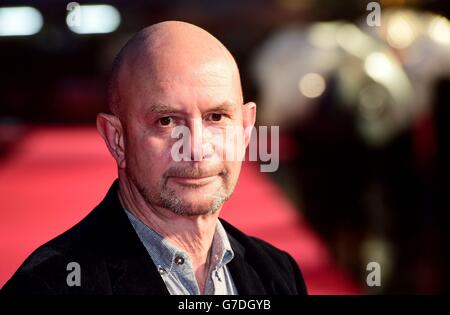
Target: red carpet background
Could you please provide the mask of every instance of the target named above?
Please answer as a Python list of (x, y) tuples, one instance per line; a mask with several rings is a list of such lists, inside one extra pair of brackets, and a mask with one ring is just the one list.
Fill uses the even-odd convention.
[[(21, 141), (15, 145), (11, 153), (2, 158), (0, 162), (0, 287), (8, 280), (23, 261), (35, 248), (66, 230), (78, 222), (101, 201), (116, 176), (115, 164), (102, 140), (93, 127), (33, 127)], [(245, 163), (235, 192), (222, 211), (222, 217), (229, 221), (250, 235), (257, 236), (290, 253), (301, 266), (310, 294), (352, 294), (361, 292), (357, 285), (333, 261), (328, 250), (320, 239), (302, 218), (299, 211), (294, 208), (281, 191), (265, 174), (260, 172), (257, 164)]]

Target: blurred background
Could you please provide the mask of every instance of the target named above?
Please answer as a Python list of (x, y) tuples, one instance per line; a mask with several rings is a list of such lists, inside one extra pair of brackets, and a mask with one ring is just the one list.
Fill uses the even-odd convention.
[[(381, 9), (361, 0), (311, 0), (105, 1), (78, 1), (81, 7), (67, 1), (24, 1), (0, 0), (0, 287), (33, 249), (73, 225), (98, 203), (116, 175), (113, 161), (95, 130), (95, 114), (106, 109), (106, 85), (112, 59), (132, 34), (144, 27), (163, 20), (183, 20), (205, 28), (225, 44), (235, 57), (240, 67), (245, 98), (258, 103), (258, 125), (280, 126), (280, 166), (277, 172), (260, 174), (252, 163), (245, 163), (242, 180), (224, 215), (248, 232), (269, 240), (292, 253), (302, 268), (311, 293), (366, 294), (415, 293), (445, 293), (448, 288), (448, 233), (446, 212), (450, 209), (450, 21), (450, 4), (443, 0), (387, 0), (375, 2)], [(381, 267), (381, 286), (369, 287), (366, 282), (368, 262), (378, 262)], [(247, 217), (232, 211), (237, 208), (248, 209)]]

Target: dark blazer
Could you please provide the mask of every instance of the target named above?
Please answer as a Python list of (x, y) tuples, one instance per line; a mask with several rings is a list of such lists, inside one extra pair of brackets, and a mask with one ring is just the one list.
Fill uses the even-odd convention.
[[(122, 207), (117, 195), (118, 181), (116, 180), (102, 202), (80, 222), (66, 232), (43, 245), (33, 252), (4, 286), (0, 292), (6, 294), (99, 294), (103, 295), (116, 294), (165, 295), (169, 293), (154, 264), (131, 224)], [(221, 220), (230, 240), (235, 256), (228, 266), (239, 294), (247, 295), (266, 294), (306, 294), (306, 287), (300, 270), (290, 255), (257, 238), (249, 237), (225, 221)], [(69, 262), (79, 262), (81, 273), (81, 286), (68, 286), (66, 279), (73, 269), (66, 270)]]

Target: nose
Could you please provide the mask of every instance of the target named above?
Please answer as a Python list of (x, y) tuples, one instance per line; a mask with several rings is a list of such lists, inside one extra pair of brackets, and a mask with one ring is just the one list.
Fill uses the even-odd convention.
[(191, 147), (191, 161), (201, 161), (208, 158), (212, 155), (212, 146), (209, 142), (207, 132), (204, 127), (202, 119), (193, 119), (190, 125)]

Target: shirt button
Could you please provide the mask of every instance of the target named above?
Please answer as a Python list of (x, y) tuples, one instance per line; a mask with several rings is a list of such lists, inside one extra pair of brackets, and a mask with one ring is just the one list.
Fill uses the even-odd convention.
[(176, 256), (175, 259), (175, 263), (178, 265), (183, 265), (185, 260), (182, 256)]
[(158, 270), (161, 276), (162, 275), (166, 273), (166, 271), (163, 267), (159, 266), (158, 265)]

